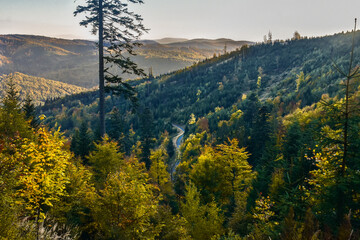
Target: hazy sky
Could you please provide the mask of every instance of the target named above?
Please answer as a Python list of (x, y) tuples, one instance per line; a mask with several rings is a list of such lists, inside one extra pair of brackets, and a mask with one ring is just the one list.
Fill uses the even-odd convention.
[[(166, 37), (203, 38), (231, 38), (237, 40), (243, 40), (262, 41), (264, 35), (271, 31), (274, 39), (283, 39), (290, 38), (295, 30), (299, 31), (302, 36), (316, 36), (351, 30), (353, 26), (353, 19), (360, 16), (360, 0), (354, 0), (230, 0), (145, 0), (145, 4), (132, 7), (133, 10), (143, 16), (145, 27), (152, 29), (142, 38), (155, 39)], [(72, 16), (77, 4), (85, 0), (34, 0), (0, 0), (0, 34), (31, 34), (71, 38), (95, 38), (90, 35), (89, 30), (78, 25), (79, 19)]]

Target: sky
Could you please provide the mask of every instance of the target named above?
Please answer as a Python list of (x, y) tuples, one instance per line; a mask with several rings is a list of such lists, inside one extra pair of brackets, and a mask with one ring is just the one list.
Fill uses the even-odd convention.
[[(292, 37), (294, 31), (298, 31), (302, 36), (317, 36), (330, 35), (338, 32), (352, 30), (354, 23), (354, 18), (360, 18), (360, 0), (227, 0), (144, 0), (145, 4), (132, 4), (131, 9), (135, 12), (141, 14), (144, 19), (144, 25), (151, 30), (141, 38), (144, 39), (158, 39), (166, 37), (193, 38), (230, 38), (236, 40), (262, 41), (264, 36), (271, 30), (274, 39), (287, 39)], [(30, 34), (73, 39), (96, 39), (90, 33), (90, 29), (79, 26), (80, 17), (74, 17), (73, 12), (78, 4), (82, 4), (84, 0), (0, 0), (0, 34)]]

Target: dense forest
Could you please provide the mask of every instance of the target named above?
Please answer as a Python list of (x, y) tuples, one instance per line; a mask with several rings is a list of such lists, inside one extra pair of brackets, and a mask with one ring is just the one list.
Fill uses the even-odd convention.
[[(352, 33), (342, 33), (332, 36), (307, 39), (298, 36), (286, 41), (270, 41), (249, 46), (205, 60), (188, 68), (154, 78), (150, 77), (129, 82), (137, 91), (137, 102), (130, 103), (118, 96), (108, 94), (106, 98), (107, 135), (100, 139), (98, 131), (98, 113), (97, 92), (87, 92), (47, 101), (44, 105), (36, 109), (30, 98), (21, 103), (14, 83), (10, 80), (0, 110), (0, 237), (4, 239), (62, 239), (251, 239), (311, 240), (321, 239), (360, 239), (360, 96), (357, 64), (360, 59), (359, 34), (355, 35), (353, 51), (351, 45)], [(175, 133), (172, 123), (185, 126), (185, 137), (178, 152), (170, 139)]]
[(5, 96), (6, 92), (7, 86), (10, 80), (15, 84), (22, 101), (28, 96), (32, 99), (35, 105), (44, 104), (46, 100), (60, 98), (69, 95), (86, 91), (87, 89), (73, 85), (60, 82), (52, 80), (27, 75), (19, 72), (15, 72), (15, 73), (7, 75), (0, 75), (0, 95), (1, 97)]
[[(28, 75), (49, 79), (82, 87), (89, 88), (96, 86), (98, 82), (97, 75), (97, 71), (98, 57), (94, 41), (80, 40), (71, 40), (31, 35), (0, 35), (0, 72), (4, 74), (12, 73), (15, 71)], [(153, 40), (147, 40), (139, 41), (144, 45), (136, 50), (137, 55), (132, 57), (137, 64), (147, 72), (151, 68), (154, 75), (159, 75), (187, 67), (192, 65), (197, 62), (213, 56), (215, 54), (222, 53), (226, 43), (228, 51), (238, 48), (245, 44), (252, 44), (248, 41), (236, 41), (228, 39), (208, 40), (209, 39), (179, 40), (181, 42), (160, 43)], [(136, 78), (137, 76), (123, 74), (124, 78)]]

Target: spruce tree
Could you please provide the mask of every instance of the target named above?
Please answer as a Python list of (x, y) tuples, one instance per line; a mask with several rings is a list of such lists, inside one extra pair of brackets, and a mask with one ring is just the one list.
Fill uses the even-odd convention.
[[(130, 57), (124, 54), (135, 55), (134, 48), (141, 45), (139, 42), (133, 41), (138, 39), (146, 29), (142, 23), (142, 19), (140, 15), (130, 11), (127, 2), (138, 4), (142, 4), (143, 0), (130, 0), (126, 2), (117, 0), (86, 0), (84, 7), (79, 5), (74, 13), (75, 16), (82, 13), (86, 14), (86, 18), (80, 22), (80, 26), (92, 26), (92, 34), (98, 34), (99, 40), (98, 39), (99, 60), (99, 101), (100, 123), (100, 135), (104, 137), (105, 131), (105, 89), (116, 94), (123, 95), (127, 98), (136, 103), (136, 96), (135, 89), (129, 84), (123, 81), (123, 78), (118, 74), (132, 74), (144, 76), (144, 71), (138, 67), (136, 63), (131, 60)], [(105, 81), (109, 84), (105, 87)]]
[(73, 151), (75, 155), (80, 157), (85, 161), (83, 162), (87, 163), (85, 156), (87, 156), (92, 149), (92, 135), (89, 130), (88, 128), (88, 124), (84, 121), (83, 121), (79, 129), (76, 129), (74, 135), (73, 135), (70, 147), (71, 151)]
[(359, 162), (360, 158), (359, 151), (360, 145), (359, 140), (359, 124), (360, 114), (359, 101), (355, 93), (358, 86), (355, 80), (359, 77), (359, 67), (354, 67), (354, 51), (356, 28), (356, 19), (353, 34), (353, 40), (348, 69), (343, 71), (335, 62), (334, 66), (339, 73), (344, 77), (343, 85), (344, 95), (342, 99), (329, 100), (324, 97), (321, 101), (324, 113), (321, 120), (323, 125), (320, 132), (320, 147), (315, 155), (317, 169), (310, 172), (312, 178), (310, 181), (315, 192), (319, 207), (325, 217), (323, 221), (328, 221), (327, 224), (338, 227), (343, 221), (345, 214), (351, 209), (359, 209), (359, 202), (355, 199), (359, 192), (359, 184), (360, 180), (357, 172), (360, 172), (360, 166)]
[(91, 145), (92, 141), (91, 135), (88, 129), (88, 125), (87, 122), (83, 121), (80, 127), (79, 132), (79, 155), (84, 159), (89, 153), (91, 149)]
[(29, 137), (31, 133), (29, 124), (25, 121), (25, 115), (22, 111), (20, 102), (19, 98), (19, 94), (12, 80), (11, 75), (9, 81), (7, 84), (6, 96), (2, 100), (2, 106), (0, 110), (0, 134), (8, 138), (12, 138), (16, 136)]
[[(347, 172), (355, 171), (359, 171), (360, 169), (356, 169), (358, 166), (358, 161), (360, 157), (358, 153), (359, 147), (353, 140), (358, 137), (358, 132), (359, 108), (358, 103), (354, 102), (354, 92), (352, 92), (352, 87), (354, 83), (354, 78), (359, 78), (359, 67), (353, 68), (354, 64), (354, 55), (355, 39), (357, 19), (355, 19), (355, 24), (353, 32), (352, 45), (348, 69), (347, 71), (342, 71), (335, 63), (335, 67), (345, 79), (343, 86), (344, 88), (344, 98), (338, 110), (335, 110), (335, 119), (340, 119), (340, 121), (335, 124), (335, 128), (340, 128), (342, 132), (339, 143), (339, 139), (331, 139), (332, 143), (339, 144), (340, 152), (338, 156), (340, 156), (340, 163), (337, 182), (337, 190), (336, 197), (337, 201), (336, 212), (338, 225), (342, 222), (344, 215), (352, 204), (351, 191), (353, 184), (350, 179)], [(338, 107), (326, 104), (325, 104), (333, 110)]]
[(23, 106), (23, 110), (25, 114), (25, 118), (30, 121), (30, 123), (33, 128), (37, 128), (39, 125), (38, 119), (37, 119), (36, 115), (36, 111), (35, 106), (33, 102), (33, 101), (29, 95), (26, 95)]
[(149, 170), (151, 165), (150, 154), (151, 156), (151, 151), (150, 151), (152, 147), (154, 142), (153, 129), (153, 117), (151, 112), (149, 108), (145, 108), (143, 112), (140, 117), (141, 129), (141, 158), (140, 160), (145, 163), (147, 169)]
[(110, 112), (108, 120), (108, 133), (109, 137), (117, 141), (121, 136), (122, 135), (124, 126), (124, 122), (121, 115), (119, 110), (117, 109), (119, 108), (114, 107), (112, 111)]

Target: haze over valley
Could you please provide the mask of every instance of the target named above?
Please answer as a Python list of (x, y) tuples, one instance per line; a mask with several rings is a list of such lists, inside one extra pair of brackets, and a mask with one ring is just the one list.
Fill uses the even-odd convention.
[[(28, 75), (50, 79), (82, 87), (89, 88), (98, 86), (97, 65), (98, 57), (95, 42), (82, 40), (70, 40), (27, 35), (0, 35), (0, 73), (5, 74), (16, 72), (20, 72)], [(252, 42), (246, 41), (234, 41), (230, 39), (219, 39), (215, 40), (203, 39), (195, 39), (191, 40), (183, 39), (169, 39), (151, 40), (144, 40), (140, 42), (144, 45), (136, 50), (137, 55), (132, 58), (148, 75), (150, 68), (155, 76), (175, 71), (192, 65), (207, 58), (211, 58), (215, 54), (223, 54), (225, 45), (228, 51), (239, 49), (245, 44), (252, 44)], [(138, 78), (139, 76), (123, 75), (124, 79)]]
[(350, 0), (346, 1), (216, 0), (177, 1), (161, 0), (32, 0), (0, 1), (0, 240), (133, 240), (360, 240), (360, 34), (358, 23), (360, 1)]

